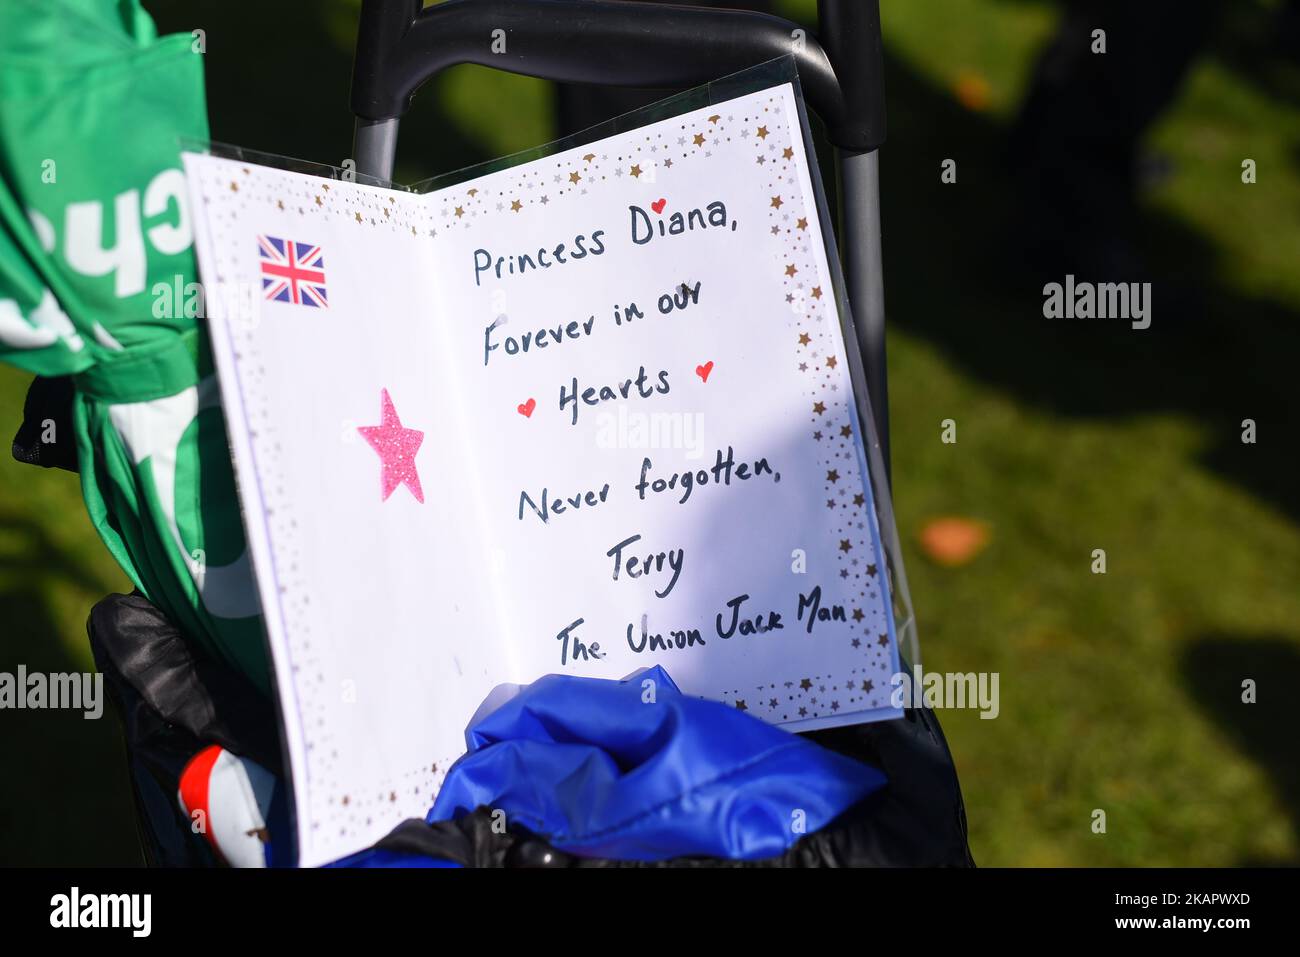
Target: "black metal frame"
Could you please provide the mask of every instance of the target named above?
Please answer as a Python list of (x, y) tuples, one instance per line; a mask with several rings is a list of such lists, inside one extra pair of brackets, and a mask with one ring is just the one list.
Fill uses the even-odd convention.
[[(646, 88), (678, 89), (697, 85), (777, 57), (793, 53), (798, 63), (801, 83), (812, 106), (827, 125), (830, 140), (836, 147), (855, 152), (873, 151), (885, 141), (885, 126), (878, 4), (875, 0), (823, 0), (818, 4), (820, 41), (789, 20), (758, 12), (616, 0), (453, 0), (422, 9), (421, 0), (364, 0), (358, 36), (350, 102), (355, 115), (366, 122), (401, 118), (419, 86), (449, 66), (470, 63), (555, 81)], [(493, 30), (504, 30), (508, 41), (505, 52), (492, 53)]]
[[(888, 471), (889, 455), (877, 150), (886, 138), (879, 0), (818, 0), (818, 38), (787, 19), (751, 11), (615, 0), (451, 0), (425, 8), (420, 0), (363, 0), (352, 81), (351, 106), (357, 119), (354, 155), (359, 173), (391, 179), (399, 124), (417, 90), (436, 74), (453, 65), (470, 63), (555, 81), (641, 88), (679, 89), (698, 85), (781, 56), (794, 55), (807, 99), (826, 125), (828, 138), (836, 148), (841, 209), (840, 236), (847, 285), (882, 455)], [(505, 31), (505, 51), (493, 52), (493, 31)]]

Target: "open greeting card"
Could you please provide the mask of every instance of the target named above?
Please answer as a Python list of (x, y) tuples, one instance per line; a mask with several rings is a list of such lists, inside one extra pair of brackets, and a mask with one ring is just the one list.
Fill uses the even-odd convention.
[(425, 815), (446, 771), (463, 751), (466, 723), (493, 688), (555, 672), (615, 679), (660, 663), (683, 689), (796, 731), (896, 717), (890, 678), (901, 669), (895, 623), (898, 573), (851, 322), (844, 307), (797, 83), (787, 79), (739, 94), (714, 87), (678, 98), (573, 145), (557, 146), (423, 192), (389, 189), (201, 153), (185, 154), (214, 349), (284, 724), (300, 864), (321, 864), (368, 845), (406, 817)]

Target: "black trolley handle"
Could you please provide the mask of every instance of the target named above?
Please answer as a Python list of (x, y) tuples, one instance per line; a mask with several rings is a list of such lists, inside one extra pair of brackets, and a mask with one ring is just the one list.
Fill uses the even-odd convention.
[[(789, 53), (795, 56), (805, 94), (826, 125), (831, 143), (848, 152), (868, 152), (882, 144), (885, 133), (879, 15), (877, 0), (821, 0), (818, 8), (820, 41), (789, 20), (759, 12), (616, 0), (449, 0), (423, 9), (420, 0), (363, 0), (352, 81), (351, 106), (360, 126), (369, 127), (403, 117), (416, 90), (450, 65), (469, 63), (560, 82), (681, 90)], [(505, 31), (505, 51), (493, 52), (494, 31)], [(364, 169), (365, 173), (383, 176), (392, 171)]]
[[(449, 0), (424, 8), (421, 0), (363, 0), (352, 79), (351, 108), (357, 119), (354, 153), (358, 173), (391, 180), (399, 124), (417, 90), (437, 73), (453, 65), (470, 63), (554, 81), (675, 90), (698, 85), (784, 55), (793, 54), (807, 99), (826, 125), (828, 138), (837, 149), (841, 210), (840, 231), (846, 278), (879, 444), (887, 473), (889, 460), (877, 150), (886, 137), (879, 0), (818, 0), (818, 37), (809, 36), (794, 22), (760, 12), (616, 0)], [(505, 31), (505, 51), (493, 53), (494, 31)]]

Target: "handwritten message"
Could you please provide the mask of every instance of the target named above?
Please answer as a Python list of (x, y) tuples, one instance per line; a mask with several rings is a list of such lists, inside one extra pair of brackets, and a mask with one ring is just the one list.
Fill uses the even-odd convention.
[(462, 747), (465, 724), (494, 688), (558, 671), (617, 679), (660, 663), (681, 688), (797, 731), (892, 717), (889, 678), (899, 670), (887, 568), (818, 196), (794, 89), (786, 83), (416, 195), (205, 156), (186, 156), (204, 284), (251, 289), (251, 295), (209, 295), (219, 385), (275, 667), (304, 863), (329, 860), (382, 836), (397, 819), (423, 814)]

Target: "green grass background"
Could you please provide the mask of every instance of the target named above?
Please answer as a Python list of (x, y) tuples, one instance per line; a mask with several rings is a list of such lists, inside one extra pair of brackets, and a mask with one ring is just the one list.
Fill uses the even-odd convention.
[[(1300, 779), (1296, 696), (1300, 691), (1300, 502), (1297, 492), (1295, 370), (1300, 289), (1300, 90), (1296, 69), (1270, 47), (1273, 3), (1237, 2), (1146, 145), (1168, 171), (1143, 194), (1139, 244), (1172, 291), (1147, 333), (1043, 321), (1040, 284), (1020, 277), (1006, 224), (1005, 132), (1059, 9), (1035, 0), (883, 0), (891, 134), (882, 159), (895, 495), (927, 669), (1001, 673), (1001, 716), (988, 722), (970, 711), (941, 713), (962, 780), (975, 859), (985, 865), (1222, 865), (1300, 862)], [(337, 163), (351, 151), (347, 97), (357, 4), (348, 0), (320, 3), (314, 20), (298, 4), (148, 3), (164, 30), (206, 29), (213, 138), (268, 151)], [(0, 461), (0, 670), (90, 668), (83, 621), (95, 599), (127, 584), (85, 520), (75, 476)], [(132, 863), (139, 860), (116, 722), (12, 712), (0, 715), (0, 863)], [(545, 83), (460, 66), (421, 94), (403, 127), (398, 179), (412, 181), (551, 138), (553, 90)], [(980, 519), (993, 530), (988, 550), (958, 570), (933, 566), (914, 544), (924, 521), (950, 513)], [(314, 83), (311, 98), (262, 96), (270, 64), (288, 60)], [(15, 426), (26, 383), (22, 374), (0, 367), (0, 411)], [(988, 108), (965, 110), (951, 91), (968, 74), (988, 83)], [(951, 156), (960, 164), (957, 186), (939, 185), (939, 162)], [(1258, 444), (1239, 442), (1241, 419), (1258, 422)], [(1240, 161), (1257, 160), (1259, 183), (1240, 183)], [(1108, 574), (1090, 574), (1092, 549), (1107, 550)], [(957, 420), (958, 443), (940, 443), (940, 420)], [(811, 21), (812, 2), (790, 2), (781, 11)], [(1258, 682), (1258, 704), (1240, 702), (1242, 680)], [(1094, 808), (1107, 812), (1106, 834), (1092, 832)]]

